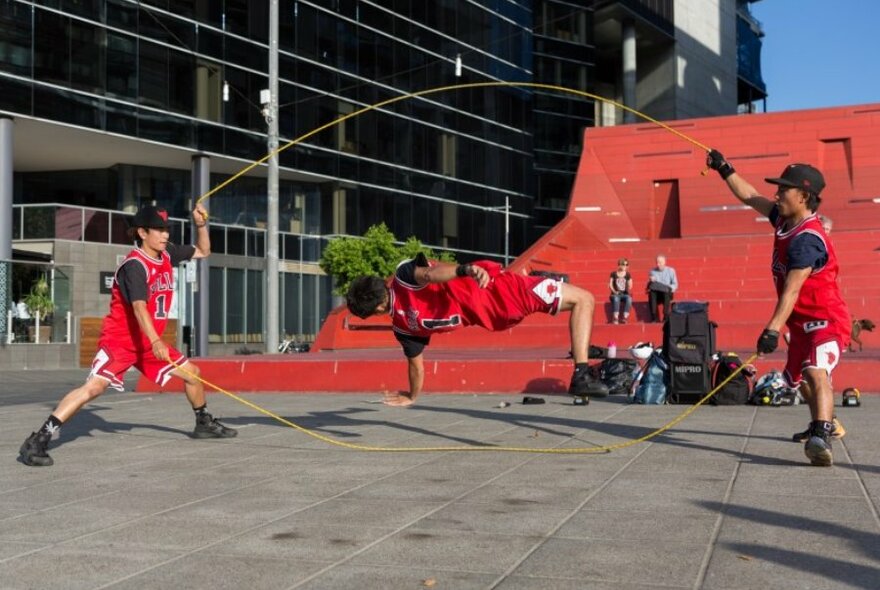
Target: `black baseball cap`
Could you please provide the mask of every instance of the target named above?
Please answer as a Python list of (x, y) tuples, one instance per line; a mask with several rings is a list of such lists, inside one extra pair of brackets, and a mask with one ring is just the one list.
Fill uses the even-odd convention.
[(153, 206), (145, 206), (136, 213), (133, 220), (133, 228), (139, 228), (137, 227), (156, 229), (168, 229), (168, 214), (165, 209)]
[(809, 192), (811, 192), (818, 196), (825, 187), (825, 181), (821, 172), (814, 167), (808, 164), (798, 163), (787, 165), (780, 178), (765, 178), (765, 182), (781, 186), (797, 188)]

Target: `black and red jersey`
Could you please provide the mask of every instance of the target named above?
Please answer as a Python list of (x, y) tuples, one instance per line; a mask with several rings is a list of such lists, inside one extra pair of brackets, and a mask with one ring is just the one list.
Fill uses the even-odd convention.
[(150, 349), (149, 339), (142, 331), (134, 314), (133, 307), (123, 294), (120, 285), (120, 271), (128, 265), (139, 265), (143, 269), (146, 279), (146, 305), (156, 331), (160, 336), (164, 331), (172, 306), (174, 291), (172, 258), (168, 251), (164, 251), (159, 254), (159, 258), (153, 258), (139, 248), (128, 254), (117, 269), (111, 290), (110, 311), (103, 321), (101, 336), (102, 341), (108, 344), (137, 349)]
[(802, 286), (792, 312), (786, 323), (804, 325), (813, 322), (829, 322), (834, 325), (844, 344), (848, 343), (851, 329), (849, 311), (843, 299), (837, 280), (839, 269), (838, 260), (833, 246), (824, 231), (817, 215), (812, 214), (793, 227), (787, 228), (783, 219), (770, 217), (775, 226), (775, 235), (772, 260), (772, 272), (777, 295), (781, 296), (784, 290), (785, 282), (789, 271), (799, 266), (793, 266), (790, 257), (790, 249), (797, 238), (806, 238), (820, 241), (826, 255), (824, 263), (813, 267), (810, 274)]

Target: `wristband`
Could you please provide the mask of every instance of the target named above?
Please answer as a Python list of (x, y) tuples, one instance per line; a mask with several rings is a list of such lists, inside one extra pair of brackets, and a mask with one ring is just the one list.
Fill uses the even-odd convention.
[(150, 342), (151, 347), (156, 343), (161, 341), (161, 338), (158, 338)]
[(465, 277), (469, 275), (471, 265), (467, 264), (459, 264), (456, 268), (455, 273), (457, 277)]
[(724, 164), (717, 170), (720, 176), (723, 180), (727, 180), (728, 177), (732, 175), (735, 171), (734, 167), (728, 162), (724, 162)]

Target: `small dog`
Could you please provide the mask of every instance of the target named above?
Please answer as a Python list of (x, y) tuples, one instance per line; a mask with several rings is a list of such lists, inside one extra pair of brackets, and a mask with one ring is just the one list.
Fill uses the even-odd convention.
[(848, 348), (849, 352), (854, 352), (853, 343), (858, 343), (860, 353), (862, 350), (862, 341), (858, 338), (862, 330), (872, 332), (875, 327), (875, 323), (869, 319), (853, 319), (851, 331), (851, 341)]

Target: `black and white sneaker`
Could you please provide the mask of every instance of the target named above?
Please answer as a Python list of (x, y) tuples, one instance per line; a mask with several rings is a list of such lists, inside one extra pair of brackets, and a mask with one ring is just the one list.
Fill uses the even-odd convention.
[(50, 466), (54, 464), (53, 460), (47, 453), (47, 449), (51, 435), (41, 429), (39, 432), (33, 432), (24, 442), (20, 448), (20, 458), (23, 463), (29, 466)]
[(585, 372), (580, 375), (576, 374), (572, 377), (569, 389), (569, 394), (576, 396), (604, 397), (609, 395), (609, 390), (607, 386), (598, 379)]
[(833, 465), (832, 449), (829, 437), (820, 435), (814, 432), (810, 437), (805, 444), (804, 450), (805, 454), (813, 466), (829, 466)]
[(195, 438), (232, 438), (237, 436), (238, 432), (237, 430), (224, 425), (210, 414), (206, 413), (196, 417), (196, 425), (192, 435)]

